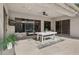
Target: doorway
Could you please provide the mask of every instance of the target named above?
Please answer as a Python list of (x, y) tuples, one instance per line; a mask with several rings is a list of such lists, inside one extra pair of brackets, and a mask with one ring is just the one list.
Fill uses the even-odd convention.
[(69, 36), (70, 32), (70, 20), (69, 19), (67, 20), (56, 21), (56, 32), (59, 34), (68, 34)]

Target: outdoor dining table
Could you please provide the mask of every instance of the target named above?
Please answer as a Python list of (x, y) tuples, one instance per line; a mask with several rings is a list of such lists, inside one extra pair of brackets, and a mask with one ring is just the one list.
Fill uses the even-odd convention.
[(41, 42), (45, 41), (44, 40), (44, 37), (49, 36), (56, 37), (54, 36), (58, 33), (57, 32), (47, 31), (45, 32), (38, 32), (34, 33), (37, 34), (37, 41), (41, 35), (42, 40), (41, 38)]

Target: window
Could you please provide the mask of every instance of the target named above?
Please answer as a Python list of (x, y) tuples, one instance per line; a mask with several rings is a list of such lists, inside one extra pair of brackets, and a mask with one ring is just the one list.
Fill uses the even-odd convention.
[(15, 32), (25, 32), (25, 23), (16, 23), (15, 26)]
[(18, 33), (25, 32), (33, 32), (34, 31), (34, 27), (33, 23), (16, 23), (15, 26), (15, 32), (20, 32)]
[(15, 18), (16, 23), (15, 26), (15, 32), (20, 32), (18, 33), (25, 32), (40, 32), (41, 30), (41, 21), (39, 20), (35, 20), (27, 19), (19, 18)]
[(33, 25), (33, 23), (26, 23), (26, 32), (33, 32), (34, 28)]

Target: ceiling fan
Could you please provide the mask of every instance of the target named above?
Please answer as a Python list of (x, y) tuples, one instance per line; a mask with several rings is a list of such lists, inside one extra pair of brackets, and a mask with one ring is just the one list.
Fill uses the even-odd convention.
[(44, 14), (42, 15), (48, 16), (46, 12), (45, 11), (41, 12)]

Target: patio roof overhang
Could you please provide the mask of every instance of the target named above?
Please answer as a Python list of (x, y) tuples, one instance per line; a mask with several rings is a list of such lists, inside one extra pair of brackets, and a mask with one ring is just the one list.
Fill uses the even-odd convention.
[[(8, 8), (8, 10), (11, 14), (11, 12), (16, 12), (24, 14), (22, 13), (27, 14), (29, 14), (39, 16), (47, 17), (51, 18), (63, 16), (64, 15), (73, 17), (74, 16), (78, 14), (79, 10), (79, 8), (74, 4), (60, 3), (43, 3), (45, 4), (41, 3), (11, 3), (13, 4), (9, 3), (11, 4), (6, 4)], [(45, 16), (41, 13), (43, 12), (46, 12), (47, 14), (47, 16)]]

